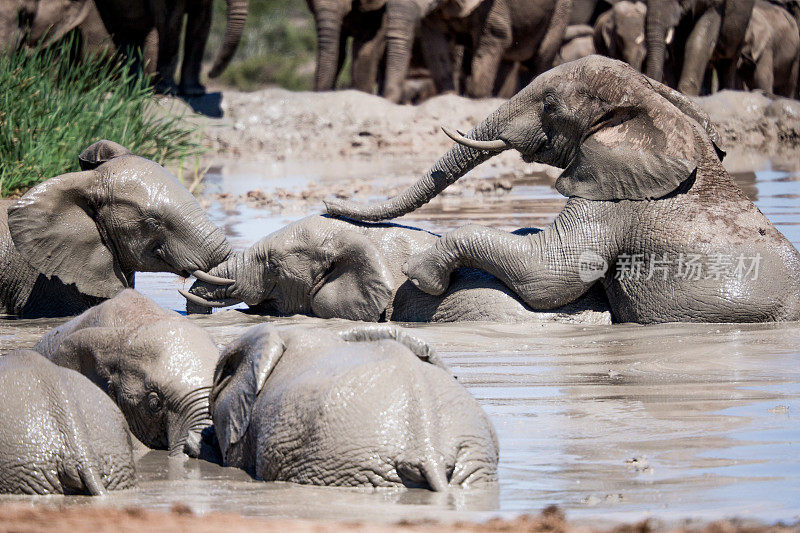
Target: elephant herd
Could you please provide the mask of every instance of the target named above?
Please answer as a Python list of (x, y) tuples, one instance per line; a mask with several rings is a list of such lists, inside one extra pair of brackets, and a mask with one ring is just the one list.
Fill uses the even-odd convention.
[[(194, 199), (168, 171), (114, 143), (100, 140), (78, 156), (83, 171), (50, 178), (4, 208), (0, 236), (0, 308), (7, 314), (34, 317), (79, 315), (45, 335), (33, 348), (0, 357), (0, 380), (8, 392), (0, 421), (0, 491), (28, 493), (98, 493), (135, 484), (131, 449), (137, 443), (241, 468), (258, 479), (341, 486), (470, 487), (496, 482), (499, 444), (484, 411), (450, 373), (429, 344), (384, 321), (609, 322), (763, 322), (800, 320), (800, 254), (740, 190), (720, 163), (725, 154), (707, 115), (690, 99), (619, 61), (595, 55), (550, 68), (467, 133), (445, 130), (457, 142), (408, 191), (374, 206), (339, 200), (327, 201), (327, 215), (311, 215), (268, 235), (247, 249), (234, 251)], [(514, 149), (525, 159), (564, 169), (554, 187), (569, 200), (550, 227), (510, 232), (468, 224), (442, 236), (404, 225), (380, 222), (416, 210), (470, 170), (500, 152)], [(160, 271), (198, 278), (185, 295), (189, 311), (245, 302), (256, 315), (303, 315), (367, 322), (333, 331), (258, 324), (222, 348), (192, 320), (162, 309), (132, 289), (136, 271)]]
[(417, 96), (403, 86), (411, 65), (425, 66), (437, 93), (456, 92), (472, 97), (512, 96), (534, 77), (552, 67), (596, 53), (624, 61), (654, 79), (693, 96), (719, 89), (757, 89), (791, 98), (796, 97), (800, 59), (800, 2), (794, 0), (363, 0), (307, 0), (317, 24), (318, 47), (315, 90), (331, 90), (344, 63), (346, 38), (352, 37), (352, 85), (357, 89), (381, 94), (393, 102), (411, 101)]

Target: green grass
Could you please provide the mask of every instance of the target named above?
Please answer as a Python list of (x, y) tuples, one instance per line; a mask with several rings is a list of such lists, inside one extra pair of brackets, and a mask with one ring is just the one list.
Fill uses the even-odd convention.
[(180, 118), (155, 112), (153, 94), (146, 79), (135, 76), (127, 64), (111, 59), (89, 57), (77, 64), (69, 58), (70, 41), (46, 50), (0, 55), (0, 195), (18, 194), (44, 180), (63, 173), (79, 170), (77, 156), (85, 148), (98, 139), (114, 140), (138, 154), (163, 164), (195, 157), (201, 150), (195, 130), (181, 122)]
[[(232, 63), (219, 79), (220, 83), (242, 90), (254, 90), (264, 86), (276, 85), (293, 90), (310, 90), (313, 85), (313, 75), (316, 52), (316, 34), (313, 18), (304, 0), (251, 0), (242, 40)], [(212, 29), (205, 57), (210, 61), (219, 50), (225, 26), (226, 9), (224, 0), (216, 0)]]

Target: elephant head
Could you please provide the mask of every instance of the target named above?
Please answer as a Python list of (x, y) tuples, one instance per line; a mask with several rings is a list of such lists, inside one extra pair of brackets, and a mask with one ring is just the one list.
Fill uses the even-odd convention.
[(337, 221), (322, 217), (309, 217), (272, 233), (244, 251), (235, 253), (226, 261), (211, 271), (214, 276), (236, 280), (234, 284), (199, 281), (193, 285), (190, 292), (180, 291), (189, 301), (205, 307), (220, 307), (243, 302), (277, 315), (307, 314), (325, 318), (344, 318), (352, 320), (377, 321), (388, 306), (397, 284), (385, 257), (369, 238)]
[(645, 77), (624, 63), (600, 56), (591, 56), (553, 68), (541, 75), (514, 97), (491, 114), (466, 135), (445, 130), (457, 142), (419, 181), (399, 195), (382, 204), (365, 206), (346, 201), (326, 200), (328, 213), (357, 220), (380, 220), (401, 216), (423, 205), (470, 170), (500, 151), (516, 149), (526, 161), (543, 163), (565, 169), (554, 185), (561, 194), (595, 200), (639, 200), (666, 196), (688, 182), (708, 150), (716, 163), (725, 153), (716, 148), (717, 137), (706, 114), (687, 97)]
[(91, 1), (87, 0), (3, 0), (0, 4), (0, 49), (7, 48), (15, 48), (23, 44), (34, 45), (41, 44), (45, 46), (61, 38), (68, 32), (79, 26), (87, 17), (92, 7)]
[(239, 44), (246, 20), (249, 4), (249, 0), (227, 0), (227, 16), (226, 27), (221, 48), (209, 72), (209, 77), (214, 78), (219, 76), (226, 68), (233, 56)]
[(81, 293), (100, 298), (111, 298), (126, 287), (133, 287), (134, 272), (171, 272), (185, 277), (193, 273), (199, 276), (228, 257), (230, 248), (222, 231), (211, 222), (193, 196), (173, 175), (154, 162), (132, 154), (125, 148), (109, 141), (99, 141), (83, 152), (79, 158), (83, 171), (54, 177), (29, 190), (8, 211), (8, 225), (16, 250), (34, 269), (48, 277), (56, 277), (65, 284), (74, 284)]
[(125, 290), (114, 298), (92, 308), (48, 333), (33, 348), (57, 364), (80, 372), (106, 392), (121, 409), (134, 435), (150, 448), (169, 449), (171, 454), (185, 453), (195, 457), (201, 455), (202, 443), (201, 432), (211, 424), (208, 408), (208, 397), (219, 352), (211, 337), (201, 328), (174, 312), (162, 310), (151, 300), (132, 290)]
[(599, 54), (626, 61), (637, 71), (641, 71), (641, 67), (647, 53), (645, 38), (645, 19), (647, 8), (643, 2), (631, 2), (624, 0), (615, 4), (611, 10), (607, 11), (600, 16), (595, 24), (594, 35), (595, 48)]
[(385, 22), (387, 31), (386, 38), (386, 71), (384, 95), (388, 100), (397, 103), (402, 99), (402, 84), (406, 78), (410, 63), (415, 35), (422, 19), (439, 9), (446, 19), (465, 18), (480, 4), (482, 0), (387, 0)]
[(686, 9), (691, 8), (691, 2), (684, 2), (677, 0), (661, 0), (657, 1), (648, 1), (646, 16), (646, 31), (647, 57), (645, 74), (658, 81), (662, 81), (667, 47), (671, 42), (676, 28), (684, 15)]

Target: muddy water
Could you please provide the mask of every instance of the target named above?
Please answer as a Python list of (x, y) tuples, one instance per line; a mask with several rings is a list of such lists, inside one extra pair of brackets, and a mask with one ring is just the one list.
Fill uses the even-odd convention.
[[(306, 487), (289, 484), (255, 482), (241, 472), (193, 460), (170, 460), (164, 452), (142, 453), (138, 461), (140, 487), (103, 498), (39, 498), (34, 501), (83, 505), (136, 505), (162, 509), (181, 501), (199, 512), (223, 510), (263, 516), (388, 520), (407, 518), (477, 519), (537, 510), (552, 502), (563, 506), (571, 518), (626, 520), (652, 515), (670, 521), (686, 518), (747, 517), (770, 521), (800, 519), (800, 323), (774, 325), (728, 325), (592, 326), (557, 325), (517, 326), (484, 324), (408, 325), (415, 333), (434, 344), (459, 378), (489, 414), (497, 430), (501, 449), (500, 482), (494, 490), (436, 494), (420, 490), (370, 491)], [(543, 176), (515, 177), (513, 190), (504, 195), (463, 195), (441, 198), (414, 215), (409, 222), (435, 230), (447, 230), (467, 220), (509, 229), (549, 223), (564, 203)], [(767, 171), (736, 176), (739, 184), (795, 246), (800, 245), (799, 175)], [(254, 188), (303, 187), (309, 180), (333, 181), (329, 167), (283, 164), (264, 167), (231, 167), (209, 175), (206, 195), (225, 190), (237, 195)], [(209, 211), (239, 248), (305, 214), (288, 208), (278, 213), (212, 201)], [(0, 321), (0, 345), (5, 349), (32, 345), (41, 334), (59, 321)], [(185, 283), (167, 275), (139, 275), (136, 287), (166, 307), (180, 310), (183, 302), (174, 290)], [(195, 318), (222, 344), (259, 319), (228, 311)], [(298, 323), (319, 328), (341, 328), (348, 322), (294, 317), (273, 320), (281, 324)], [(346, 170), (354, 175), (375, 172), (391, 178), (390, 170), (353, 166)]]

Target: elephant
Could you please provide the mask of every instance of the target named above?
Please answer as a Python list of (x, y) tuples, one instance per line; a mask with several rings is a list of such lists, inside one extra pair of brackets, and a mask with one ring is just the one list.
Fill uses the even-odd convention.
[(520, 62), (534, 75), (550, 68), (561, 45), (570, 16), (572, 0), (479, 0), (442, 2), (407, 0), (388, 0), (386, 8), (386, 68), (384, 97), (397, 103), (402, 95), (402, 84), (408, 70), (413, 40), (418, 26), (427, 64), (439, 92), (455, 92), (451, 40), (464, 43), (466, 56), (471, 58), (465, 93), (471, 97), (489, 97), (504, 84), (504, 75), (516, 62)]
[(645, 74), (658, 81), (662, 79), (667, 44), (673, 42), (676, 63), (681, 65), (676, 89), (687, 95), (695, 96), (700, 94), (708, 65), (713, 61), (719, 76), (719, 87), (724, 88), (735, 88), (736, 67), (752, 12), (756, 0), (650, 0), (647, 6), (646, 29), (647, 56)]
[[(97, 13), (118, 50), (129, 57), (136, 58), (145, 45), (148, 37), (155, 28), (158, 44), (156, 72), (156, 91), (168, 93), (178, 91), (185, 96), (195, 96), (206, 92), (200, 81), (201, 62), (210, 27), (213, 0), (105, 0), (96, 2), (92, 0), (4, 0), (0, 6), (0, 48), (53, 43), (70, 31), (87, 22)], [(248, 0), (228, 0), (228, 19), (222, 47), (209, 73), (212, 78), (218, 76), (228, 64), (238, 46), (247, 13)], [(174, 80), (184, 15), (187, 19), (180, 86), (176, 86)], [(97, 33), (96, 27), (88, 30)]]
[(211, 397), (212, 416), (224, 464), (241, 468), (260, 480), (334, 486), (413, 487), (445, 492), (449, 487), (488, 487), (497, 479), (498, 445), (493, 426), (478, 404), (457, 381), (428, 344), (396, 327), (360, 326), (340, 333), (297, 327), (282, 331), (267, 323), (248, 328), (242, 336), (224, 348), (216, 369)]
[(625, 61), (635, 69), (640, 72), (647, 53), (647, 49), (645, 41), (645, 19), (648, 7), (642, 2), (631, 2), (624, 0), (617, 3), (609, 10), (599, 16), (594, 27), (594, 43), (598, 54)]
[(82, 373), (114, 400), (121, 410), (134, 436), (150, 448), (169, 450), (171, 455), (187, 454), (192, 457), (213, 457), (213, 447), (209, 449), (202, 433), (211, 425), (208, 403), (214, 368), (219, 357), (219, 350), (206, 331), (175, 312), (164, 310), (148, 298), (131, 289), (126, 289), (117, 296), (98, 305), (49, 332), (38, 341), (33, 349), (58, 365)]
[(27, 494), (78, 494), (101, 495), (110, 490), (118, 490), (134, 487), (136, 483), (131, 437), (124, 418), (118, 407), (90, 381), (77, 372), (56, 366), (36, 352), (29, 350), (18, 350), (0, 358), (0, 388), (5, 392), (0, 408), (0, 493)]
[(372, 93), (379, 80), (379, 66), (383, 57), (385, 46), (385, 29), (383, 23), (385, 0), (307, 0), (308, 6), (315, 20), (318, 42), (314, 87), (315, 91), (328, 91), (334, 89), (336, 82), (345, 62), (347, 39), (353, 37), (351, 75), (353, 88)]
[(477, 267), (499, 278), (533, 309), (548, 309), (573, 301), (600, 281), (616, 322), (752, 322), (800, 319), (800, 253), (747, 198), (722, 166), (718, 137), (707, 116), (691, 99), (635, 71), (626, 63), (596, 55), (552, 68), (464, 135), (446, 130), (457, 143), (415, 184), (387, 202), (370, 206), (334, 199), (326, 201), (328, 214), (359, 220), (380, 220), (400, 216), (421, 206), (474, 167), (505, 149), (516, 149), (525, 161), (542, 163), (565, 169), (554, 184), (557, 191), (569, 199), (552, 224), (539, 233), (521, 236), (478, 226), (465, 226), (443, 236), (433, 246), (409, 258), (404, 270), (411, 281), (430, 295), (443, 293), (453, 267)]
[(367, 321), (433, 322), (486, 321), (512, 323), (554, 321), (599, 324), (610, 323), (610, 314), (604, 297), (595, 291), (567, 306), (547, 312), (537, 312), (526, 306), (497, 279), (476, 270), (465, 269), (455, 274), (450, 290), (442, 296), (431, 296), (414, 287), (401, 272), (400, 267), (413, 252), (433, 245), (439, 239), (436, 235), (416, 228), (389, 224), (363, 224), (316, 215), (304, 218), (265, 237), (248, 249), (233, 254), (230, 259), (211, 271), (213, 275), (237, 281), (232, 285), (218, 285), (197, 281), (188, 292), (180, 291), (191, 303), (202, 307), (227, 305), (245, 301), (253, 312), (275, 315), (305, 314), (319, 317)]
[(745, 39), (739, 69), (739, 73), (750, 89), (759, 89), (789, 98), (795, 97), (800, 66), (800, 33), (797, 24), (788, 11), (764, 0), (758, 0), (755, 6)]
[(586, 25), (570, 25), (566, 29), (561, 47), (552, 65), (557, 66), (561, 64), (579, 59), (596, 53), (595, 46), (593, 40), (593, 27)]
[(78, 157), (83, 171), (64, 174), (47, 180), (32, 188), (17, 201), (0, 204), (0, 312), (26, 317), (61, 316), (75, 315), (133, 285), (135, 272), (170, 272), (185, 276), (192, 274), (199, 276), (226, 259), (231, 251), (224, 233), (209, 220), (196, 200), (173, 175), (154, 162), (134, 155), (118, 144), (108, 141), (99, 141), (88, 148)]

